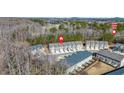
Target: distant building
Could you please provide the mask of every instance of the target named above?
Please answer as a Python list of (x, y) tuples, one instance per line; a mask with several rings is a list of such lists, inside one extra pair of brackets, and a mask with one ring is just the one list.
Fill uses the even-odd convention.
[(34, 55), (41, 53), (43, 51), (43, 47), (40, 43), (39, 45), (35, 45), (31, 47), (31, 53)]
[(124, 56), (119, 54), (115, 53), (105, 50), (101, 50), (97, 52), (92, 55), (101, 61), (103, 61), (103, 62), (108, 64), (116, 68), (118, 68), (122, 66), (124, 66)]
[(124, 44), (120, 44), (118, 43), (116, 44), (115, 44), (112, 50), (113, 52), (124, 55)]
[(87, 51), (80, 51), (75, 53), (74, 53), (65, 59), (66, 64), (70, 66), (69, 67), (67, 70), (67, 73), (71, 72), (75, 69), (78, 69), (76, 68), (83, 66), (81, 65), (88, 63), (86, 62), (90, 62), (88, 61), (92, 59), (92, 53)]

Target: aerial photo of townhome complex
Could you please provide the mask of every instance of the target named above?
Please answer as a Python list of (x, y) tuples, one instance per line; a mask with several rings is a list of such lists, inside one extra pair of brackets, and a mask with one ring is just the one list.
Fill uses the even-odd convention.
[(31, 17), (27, 18), (5, 17), (1, 17), (0, 20), (0, 74), (3, 75), (123, 75), (124, 73), (124, 18), (117, 18), (119, 17), (111, 18), (81, 18), (77, 17), (63, 18), (35, 18)]

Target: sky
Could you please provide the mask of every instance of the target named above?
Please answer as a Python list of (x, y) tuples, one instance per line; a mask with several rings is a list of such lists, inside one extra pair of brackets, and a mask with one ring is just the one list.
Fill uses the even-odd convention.
[(122, 0), (19, 0), (2, 0), (0, 4), (0, 17), (124, 17), (123, 8), (124, 10), (124, 1)]

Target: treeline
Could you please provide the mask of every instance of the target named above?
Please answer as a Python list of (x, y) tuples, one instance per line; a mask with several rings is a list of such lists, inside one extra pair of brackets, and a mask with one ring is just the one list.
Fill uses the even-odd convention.
[[(40, 44), (51, 43), (58, 43), (59, 42), (58, 39), (59, 35), (54, 35), (56, 36), (52, 35), (48, 35), (46, 36), (40, 36), (34, 39), (27, 39), (28, 42), (32, 45)], [(64, 42), (75, 41), (83, 41), (84, 39), (83, 35), (82, 35), (78, 33), (77, 34), (73, 34), (69, 35), (70, 34), (65, 34), (63, 35), (64, 39)]]
[(121, 23), (119, 23), (117, 27), (117, 31), (124, 31), (124, 23), (119, 24)]
[[(47, 74), (64, 74), (65, 72), (65, 65), (59, 64), (51, 64), (48, 59), (47, 55), (40, 55), (40, 58), (38, 58), (32, 55), (31, 53), (32, 49), (27, 42), (25, 42), (30, 36), (30, 32), (35, 31), (39, 31), (39, 29), (42, 33), (41, 27), (40, 29), (39, 24), (37, 27), (35, 24), (31, 24), (25, 23), (23, 22), (19, 25), (15, 23), (21, 20), (19, 20), (13, 19), (12, 23), (15, 25), (13, 26), (9, 18), (7, 22), (5, 21), (2, 25), (2, 21), (0, 19), (1, 24), (0, 25), (0, 74), (6, 75), (4, 74), (11, 75), (24, 75)], [(54, 59), (54, 57), (49, 57), (52, 59)], [(53, 61), (51, 62), (55, 63), (57, 62)], [(6, 25), (5, 23), (5, 22), (6, 22), (7, 23)], [(7, 24), (9, 23), (9, 25), (7, 25)], [(37, 29), (34, 29), (35, 28)]]
[[(105, 31), (109, 29), (111, 29), (111, 22), (104, 22), (96, 21), (92, 22), (77, 20), (66, 20), (62, 19), (64, 20), (60, 19), (58, 24), (60, 24), (60, 29), (64, 29), (64, 25), (69, 25), (73, 27), (73, 28), (79, 30), (77, 29), (84, 28), (91, 28), (97, 30), (101, 30)], [(31, 19), (32, 21), (37, 22), (40, 24), (45, 26), (46, 25), (49, 23), (48, 19), (38, 18), (35, 18)], [(118, 26), (118, 31), (124, 31), (124, 23), (119, 23)]]
[[(28, 42), (32, 45), (42, 44), (55, 43), (59, 43), (58, 38), (57, 36), (50, 35), (48, 36), (41, 36), (34, 39), (27, 39)], [(77, 41), (84, 41), (85, 39), (81, 34), (77, 34), (75, 35), (64, 35), (64, 42)], [(106, 33), (102, 35), (101, 34), (100, 38), (96, 39), (99, 40), (101, 40), (110, 42), (114, 42), (116, 39), (117, 38), (113, 37), (111, 33)], [(89, 40), (91, 39), (86, 39)]]
[(104, 33), (104, 35), (103, 33), (99, 39), (100, 40), (104, 41), (113, 42), (115, 41), (115, 37), (111, 35), (113, 34), (110, 33)]
[(32, 20), (30, 21), (36, 22), (42, 25), (43, 26), (45, 26), (47, 23), (48, 22), (43, 19), (39, 18), (33, 18), (29, 20)]

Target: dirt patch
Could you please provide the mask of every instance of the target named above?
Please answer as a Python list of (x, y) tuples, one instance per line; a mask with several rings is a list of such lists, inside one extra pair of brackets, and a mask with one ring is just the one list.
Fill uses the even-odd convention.
[(99, 75), (107, 72), (110, 71), (114, 70), (116, 68), (113, 68), (113, 67), (102, 62), (96, 62), (98, 63), (88, 69), (84, 71), (86, 72), (84, 73), (87, 73), (89, 75)]

